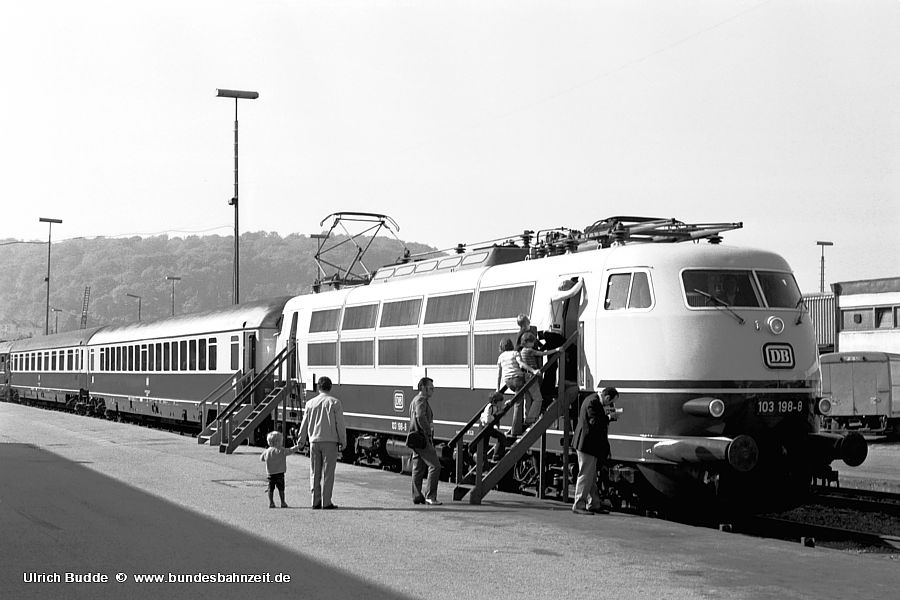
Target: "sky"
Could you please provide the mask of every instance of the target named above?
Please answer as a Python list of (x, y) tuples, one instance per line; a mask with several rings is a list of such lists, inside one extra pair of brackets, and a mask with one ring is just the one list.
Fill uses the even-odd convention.
[(6, 5), (0, 33), (4, 89), (0, 96), (1, 238), (47, 240), (46, 217), (64, 220), (53, 228), (53, 240), (138, 235), (233, 235), (234, 100), (216, 97), (216, 88), (258, 91), (259, 99), (238, 102), (240, 231), (318, 233), (325, 217), (343, 210), (385, 214), (397, 221), (399, 238), (443, 248), (562, 226), (578, 229), (613, 214), (671, 217), (690, 223), (743, 222), (743, 229), (725, 234), (725, 244), (771, 249), (788, 259), (804, 292), (819, 290), (821, 240), (835, 243), (825, 250), (826, 288), (829, 282), (900, 276), (900, 3), (896, 0), (839, 1), (747, 0), (498, 1), (494, 0), (161, 1), (151, 2), (33, 0)]

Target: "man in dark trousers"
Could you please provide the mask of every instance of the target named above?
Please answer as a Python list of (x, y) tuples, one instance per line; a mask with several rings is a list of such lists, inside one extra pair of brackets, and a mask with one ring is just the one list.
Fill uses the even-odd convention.
[(579, 464), (579, 470), (576, 485), (573, 513), (582, 515), (605, 514), (608, 510), (602, 507), (597, 484), (597, 474), (598, 464), (607, 459), (610, 454), (610, 447), (608, 439), (609, 415), (615, 413), (614, 402), (618, 395), (616, 388), (604, 388), (599, 396), (595, 393), (587, 397), (582, 404), (573, 438), (573, 446), (576, 450)]
[[(433, 443), (434, 430), (432, 410), (429, 401), (434, 392), (433, 380), (425, 376), (417, 383), (418, 393), (410, 403), (410, 416), (409, 431), (418, 431), (425, 435), (426, 447), (413, 450), (412, 467), (412, 489), (413, 503), (435, 506), (443, 504), (437, 497), (438, 484), (441, 472), (441, 464)], [(426, 488), (423, 495), (422, 485), (427, 473)]]

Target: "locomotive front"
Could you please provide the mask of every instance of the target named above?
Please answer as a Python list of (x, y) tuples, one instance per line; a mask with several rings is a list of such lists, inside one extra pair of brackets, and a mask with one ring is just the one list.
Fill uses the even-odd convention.
[(633, 464), (656, 491), (696, 506), (710, 500), (721, 506), (757, 511), (795, 502), (807, 491), (812, 477), (828, 471), (833, 460), (840, 458), (853, 467), (863, 462), (867, 450), (861, 436), (837, 436), (818, 432), (817, 382), (819, 377), (814, 332), (788, 263), (774, 253), (712, 245), (652, 246), (611, 257), (606, 269), (619, 273), (640, 264), (649, 265), (646, 279), (652, 301), (645, 311), (609, 311), (609, 300), (597, 319), (598, 334), (616, 340), (597, 352), (604, 385), (619, 387), (624, 414), (612, 431), (613, 461)]

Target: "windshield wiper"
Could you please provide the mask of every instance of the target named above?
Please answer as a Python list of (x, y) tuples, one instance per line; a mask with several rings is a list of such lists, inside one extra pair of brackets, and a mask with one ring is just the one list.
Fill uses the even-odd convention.
[(802, 294), (795, 305), (795, 309), (800, 309), (795, 323), (797, 325), (801, 324), (802, 320), (803, 310), (804, 309), (809, 313), (809, 307), (808, 309)]
[(710, 301), (723, 308), (734, 317), (736, 318), (740, 325), (744, 325), (745, 320), (733, 310), (729, 304), (723, 300), (708, 293), (695, 288), (693, 291), (705, 297), (709, 303)]

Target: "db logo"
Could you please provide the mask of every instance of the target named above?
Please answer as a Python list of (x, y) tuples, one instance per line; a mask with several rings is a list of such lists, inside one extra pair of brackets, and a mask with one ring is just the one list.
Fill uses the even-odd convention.
[(397, 412), (404, 412), (404, 406), (405, 404), (403, 391), (399, 390), (395, 390), (393, 398), (394, 398), (394, 410)]
[(763, 346), (764, 361), (767, 367), (775, 369), (789, 369), (794, 367), (794, 357), (792, 347), (788, 344), (779, 343), (781, 344), (767, 344)]

